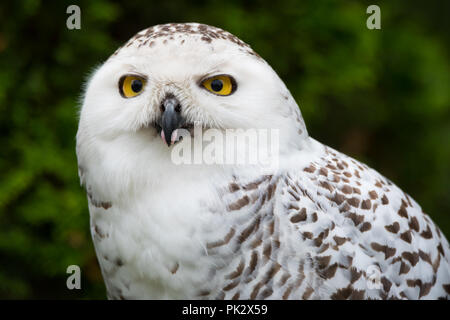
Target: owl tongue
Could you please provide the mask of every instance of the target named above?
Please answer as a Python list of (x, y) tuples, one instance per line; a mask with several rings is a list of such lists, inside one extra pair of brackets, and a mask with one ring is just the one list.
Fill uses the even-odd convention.
[[(177, 140), (177, 131), (179, 130), (174, 130), (171, 135), (171, 144), (169, 145), (173, 145)], [(166, 143), (164, 131), (165, 130), (161, 130), (161, 137), (164, 142), (165, 143)]]

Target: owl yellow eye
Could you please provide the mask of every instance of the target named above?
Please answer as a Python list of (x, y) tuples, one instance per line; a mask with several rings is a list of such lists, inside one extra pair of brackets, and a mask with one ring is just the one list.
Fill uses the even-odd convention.
[(138, 95), (142, 92), (144, 87), (146, 83), (146, 79), (142, 77), (133, 75), (126, 75), (121, 77), (119, 81), (119, 90), (122, 96), (126, 98), (129, 98), (134, 97)]
[(230, 76), (226, 75), (217, 75), (219, 76), (214, 76), (205, 80), (200, 84), (209, 91), (217, 95), (226, 96), (231, 94), (235, 91), (236, 87), (236, 83), (234, 79)]

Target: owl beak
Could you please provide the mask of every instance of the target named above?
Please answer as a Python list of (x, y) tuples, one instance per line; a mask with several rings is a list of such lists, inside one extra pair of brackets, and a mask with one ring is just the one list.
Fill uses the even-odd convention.
[(177, 137), (177, 130), (183, 122), (183, 119), (181, 115), (181, 105), (178, 99), (170, 94), (165, 97), (160, 106), (162, 114), (161, 121), (161, 128), (162, 126), (161, 135), (162, 139), (170, 146), (176, 141)]

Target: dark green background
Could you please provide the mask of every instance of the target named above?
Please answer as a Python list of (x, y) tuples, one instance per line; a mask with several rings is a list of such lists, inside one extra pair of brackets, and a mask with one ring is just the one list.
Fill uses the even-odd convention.
[[(299, 104), (311, 136), (372, 166), (413, 196), (439, 225), (446, 235), (450, 235), (450, 147), (449, 32), (450, 1), (293, 1), (253, 1), (246, 4), (236, 1), (127, 1), (122, 4), (105, 1), (2, 1), (0, 8), (0, 150), (0, 298), (105, 298), (104, 287), (91, 243), (87, 203), (84, 191), (79, 184), (75, 151), (75, 136), (77, 128), (77, 111), (84, 82), (92, 69), (107, 58), (120, 45), (139, 30), (158, 23), (195, 21), (214, 25), (230, 31), (251, 45), (281, 76)], [(67, 265), (78, 264), (82, 270), (82, 290), (68, 291), (65, 286)], [(81, 30), (67, 30), (66, 25), (66, 7), (74, 2), (82, 8)], [(382, 30), (366, 29), (366, 7), (374, 2), (381, 7)]]

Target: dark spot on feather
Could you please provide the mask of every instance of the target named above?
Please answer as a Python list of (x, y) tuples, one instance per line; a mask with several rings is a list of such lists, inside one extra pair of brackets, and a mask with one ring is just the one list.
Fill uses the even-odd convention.
[(260, 299), (265, 299), (270, 296), (272, 295), (273, 291), (271, 288), (267, 288), (265, 289), (264, 289), (260, 296)]
[(401, 264), (399, 272), (399, 275), (403, 274), (407, 274), (409, 272), (410, 268), (407, 264), (402, 261)]
[(251, 301), (252, 300), (256, 299), (257, 295), (259, 291), (262, 286), (262, 283), (258, 282), (260, 283), (257, 283), (254, 287), (252, 292), (250, 296)]
[(123, 267), (123, 261), (119, 258), (117, 258), (115, 262), (117, 266), (121, 267), (122, 265)]
[(252, 251), (251, 260), (250, 259), (249, 270), (249, 274), (253, 273), (253, 272), (255, 269), (258, 259), (258, 255), (256, 251)]
[(222, 291), (228, 291), (236, 287), (239, 283), (240, 282), (236, 280), (236, 281), (230, 283), (222, 289), (224, 290)]
[(261, 217), (259, 215), (252, 224), (242, 231), (240, 235), (239, 236), (239, 242), (242, 243), (246, 240), (255, 229), (258, 229)]
[(236, 269), (236, 270), (231, 273), (227, 276), (226, 275), (226, 279), (231, 279), (229, 280), (239, 277), (241, 275), (244, 268), (245, 267), (244, 260), (242, 259)]
[(326, 189), (330, 191), (331, 193), (334, 189), (329, 183), (325, 181), (321, 181), (319, 184), (321, 187)]
[(174, 267), (169, 271), (173, 274), (174, 274), (178, 271), (179, 267), (179, 263), (176, 263)]
[(350, 267), (351, 278), (351, 282), (352, 284), (358, 280), (361, 276), (362, 275), (362, 271), (358, 271), (356, 268), (352, 267), (351, 269)]
[(361, 227), (360, 230), (361, 232), (365, 232), (371, 229), (372, 226), (371, 223), (367, 222), (364, 222)]
[(426, 239), (431, 239), (432, 237), (432, 233), (429, 225), (427, 225), (427, 229), (426, 231), (422, 231), (422, 233), (420, 233), (421, 236)]
[(329, 255), (327, 256), (320, 256), (316, 257), (317, 264), (319, 269), (323, 269), (327, 267), (328, 266), (331, 259), (331, 256)]
[(263, 250), (263, 254), (266, 260), (270, 259), (271, 251), (272, 253), (271, 243), (268, 243), (264, 246)]
[(323, 271), (322, 274), (325, 279), (329, 279), (333, 277), (334, 277), (335, 274), (338, 266), (337, 263), (335, 263)]
[(274, 263), (268, 271), (265, 276), (264, 284), (268, 283), (278, 272), (281, 268), (281, 265), (278, 263)]
[(430, 264), (431, 266), (432, 264), (431, 257), (428, 255), (430, 254), (428, 254), (423, 251), (419, 249), (419, 257), (424, 261)]
[(419, 232), (419, 222), (416, 217), (412, 217), (409, 221), (408, 224), (410, 228), (417, 232)]
[(369, 199), (365, 200), (363, 200), (361, 204), (361, 208), (364, 209), (369, 210), (371, 207), (371, 200)]
[(382, 277), (381, 280), (381, 282), (383, 286), (383, 290), (387, 293), (389, 293), (390, 290), (392, 285), (392, 282), (387, 279), (386, 277)]
[(334, 236), (333, 238), (338, 246), (339, 246), (345, 243), (346, 242), (346, 238), (342, 237)]
[(248, 196), (246, 194), (245, 196), (228, 206), (228, 210), (231, 211), (235, 211), (240, 209), (245, 206), (249, 204), (250, 200)]
[(354, 207), (358, 207), (359, 205), (359, 199), (355, 197), (351, 197), (353, 198), (347, 199), (347, 202)]
[(334, 300), (345, 300), (349, 298), (353, 291), (353, 289), (351, 285), (347, 286), (347, 287), (339, 289), (330, 296), (331, 299)]
[(443, 288), (447, 294), (450, 294), (450, 284), (445, 284), (444, 283)]
[(290, 287), (289, 285), (283, 294), (282, 299), (284, 300), (288, 299), (289, 296), (292, 290), (292, 286), (293, 287), (291, 284)]
[(385, 226), (385, 229), (392, 233), (397, 233), (399, 231), (400, 227), (399, 223), (397, 222), (395, 222), (391, 225)]
[(240, 188), (238, 184), (233, 182), (234, 183), (230, 183), (229, 188), (230, 192), (234, 193), (235, 192), (239, 190)]
[(382, 252), (385, 254), (385, 258), (386, 260), (391, 257), (395, 254), (396, 250), (395, 248), (387, 247), (389, 246), (378, 244), (380, 243), (372, 242), (371, 245), (372, 249), (378, 252)]
[(302, 234), (304, 238), (311, 239), (312, 239), (313, 235), (311, 232), (303, 232)]
[(419, 256), (418, 253), (414, 252), (404, 252), (403, 251), (402, 256), (405, 260), (409, 261), (412, 266), (415, 266), (419, 260)]
[(349, 217), (353, 222), (355, 226), (357, 226), (362, 222), (364, 221), (364, 217), (363, 215), (359, 215), (355, 213), (352, 212), (347, 215), (348, 219)]
[(349, 185), (345, 184), (341, 189), (342, 192), (346, 194), (349, 194), (353, 192), (352, 186), (351, 188)]
[(408, 215), (406, 207), (403, 204), (398, 211), (398, 215), (405, 218), (408, 218)]
[(343, 195), (336, 192), (333, 198), (329, 199), (334, 202), (338, 205), (339, 205), (346, 199)]
[(293, 223), (297, 223), (301, 221), (305, 221), (307, 217), (306, 210), (305, 208), (302, 208), (300, 212), (292, 216), (290, 220)]
[(401, 234), (400, 233), (400, 238), (404, 241), (410, 243), (411, 243), (412, 240), (411, 231), (409, 230), (405, 232)]
[(369, 190), (369, 195), (372, 200), (378, 199), (377, 198), (378, 196), (375, 190), (371, 190), (370, 192)]
[(319, 171), (319, 175), (327, 176), (328, 172), (327, 169), (322, 167)]
[(309, 298), (314, 291), (312, 287), (307, 287), (302, 297), (303, 301), (304, 300), (310, 299)]
[(207, 243), (207, 248), (210, 249), (227, 244), (229, 244), (228, 243), (235, 233), (235, 229), (233, 228), (231, 228), (229, 232), (227, 234), (223, 240), (218, 241), (210, 243)]

